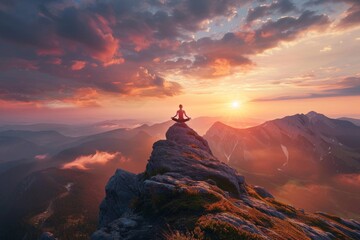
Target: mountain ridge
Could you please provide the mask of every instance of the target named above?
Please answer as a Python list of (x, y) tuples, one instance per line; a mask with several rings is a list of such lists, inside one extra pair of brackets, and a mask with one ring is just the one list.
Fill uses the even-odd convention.
[[(360, 161), (360, 127), (350, 122), (329, 118), (322, 114), (314, 112), (310, 112), (307, 114), (298, 114), (282, 118), (269, 121), (254, 127), (243, 129), (234, 128), (222, 123), (215, 123), (207, 132), (204, 137), (208, 140), (210, 145), (216, 156), (225, 161), (245, 161), (250, 158), (249, 152), (254, 151), (255, 146), (258, 150), (269, 151), (268, 155), (271, 156), (270, 152), (277, 152), (276, 159), (280, 160), (272, 166), (276, 166), (275, 170), (281, 167), (281, 162), (285, 162), (286, 156), (285, 148), (290, 149), (292, 144), (294, 150), (302, 147), (304, 152), (309, 152), (308, 158), (314, 159), (309, 164), (318, 164), (322, 162), (327, 165), (328, 171), (336, 171), (336, 167), (332, 164), (343, 164), (339, 167), (339, 171), (345, 172), (360, 171), (360, 162), (356, 164), (356, 155)], [(233, 149), (235, 153), (233, 159), (224, 157), (227, 153), (220, 152), (229, 152), (236, 141), (236, 149)], [(260, 156), (262, 157), (251, 156), (251, 158), (256, 160), (267, 159), (265, 155)], [(300, 155), (299, 151), (291, 156)], [(332, 149), (334, 149), (334, 153), (329, 155)], [(239, 165), (244, 162), (238, 162)], [(341, 160), (346, 158), (347, 160)]]

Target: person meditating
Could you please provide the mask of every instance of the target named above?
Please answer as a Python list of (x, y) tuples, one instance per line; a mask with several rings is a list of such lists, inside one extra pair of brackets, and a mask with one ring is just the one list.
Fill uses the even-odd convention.
[[(191, 118), (187, 116), (185, 111), (181, 109), (184, 107), (180, 104), (179, 107), (179, 109), (174, 117), (170, 118), (174, 121), (182, 123), (189, 121)], [(186, 119), (184, 119), (184, 114), (186, 117)], [(178, 118), (175, 117), (179, 116), (178, 117)]]

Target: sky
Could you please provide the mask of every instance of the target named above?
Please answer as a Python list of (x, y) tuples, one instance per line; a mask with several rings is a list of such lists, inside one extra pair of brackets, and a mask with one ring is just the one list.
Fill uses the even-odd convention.
[(174, 115), (180, 102), (190, 117), (209, 116), (230, 116), (236, 118), (270, 119), (314, 110), (332, 117), (360, 117), (360, 0), (280, 0), (276, 1), (260, 0), (170, 0), (2, 0), (0, 4), (0, 123), (60, 122), (71, 123), (93, 122), (109, 119), (139, 119), (157, 122), (165, 121)]

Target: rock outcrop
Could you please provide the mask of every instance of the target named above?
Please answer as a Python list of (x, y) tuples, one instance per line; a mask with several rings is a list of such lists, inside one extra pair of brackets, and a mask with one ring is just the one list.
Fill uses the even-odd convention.
[(264, 189), (260, 187), (255, 187), (245, 183), (244, 178), (233, 169), (215, 158), (212, 153), (206, 141), (185, 124), (175, 123), (166, 133), (166, 140), (160, 140), (153, 145), (153, 150), (144, 173), (136, 175), (119, 169), (106, 185), (106, 196), (100, 207), (99, 229), (92, 236), (92, 240), (119, 239), (134, 240), (149, 239), (308, 239), (360, 239), (360, 223), (353, 220), (347, 220), (323, 213), (308, 213), (277, 201)]

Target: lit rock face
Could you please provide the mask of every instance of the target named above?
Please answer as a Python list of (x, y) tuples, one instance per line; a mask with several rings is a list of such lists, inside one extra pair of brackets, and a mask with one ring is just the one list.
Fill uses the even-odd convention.
[(153, 150), (144, 173), (137, 175), (118, 169), (106, 186), (106, 196), (100, 207), (99, 229), (92, 236), (92, 240), (119, 239), (135, 240), (148, 239), (173, 239), (177, 236), (190, 237), (186, 239), (360, 239), (360, 225), (357, 221), (343, 219), (323, 213), (311, 214), (276, 201), (271, 194), (261, 187), (254, 187), (245, 183), (244, 178), (233, 169), (215, 158), (212, 153), (206, 141), (185, 124), (177, 123), (170, 127), (166, 134), (166, 140), (160, 140), (153, 145)]
[(243, 177), (239, 175), (236, 171), (227, 165), (217, 160), (212, 154), (207, 142), (193, 130), (184, 124), (175, 123), (167, 132), (166, 135), (167, 140), (161, 140), (155, 143), (153, 147), (153, 151), (146, 169), (146, 174), (152, 176), (161, 173), (176, 173), (183, 177), (187, 177), (197, 181), (205, 181), (210, 180), (215, 182), (218, 186), (222, 186), (224, 190), (228, 190), (231, 194), (239, 196), (244, 190), (243, 185), (244, 181)]

